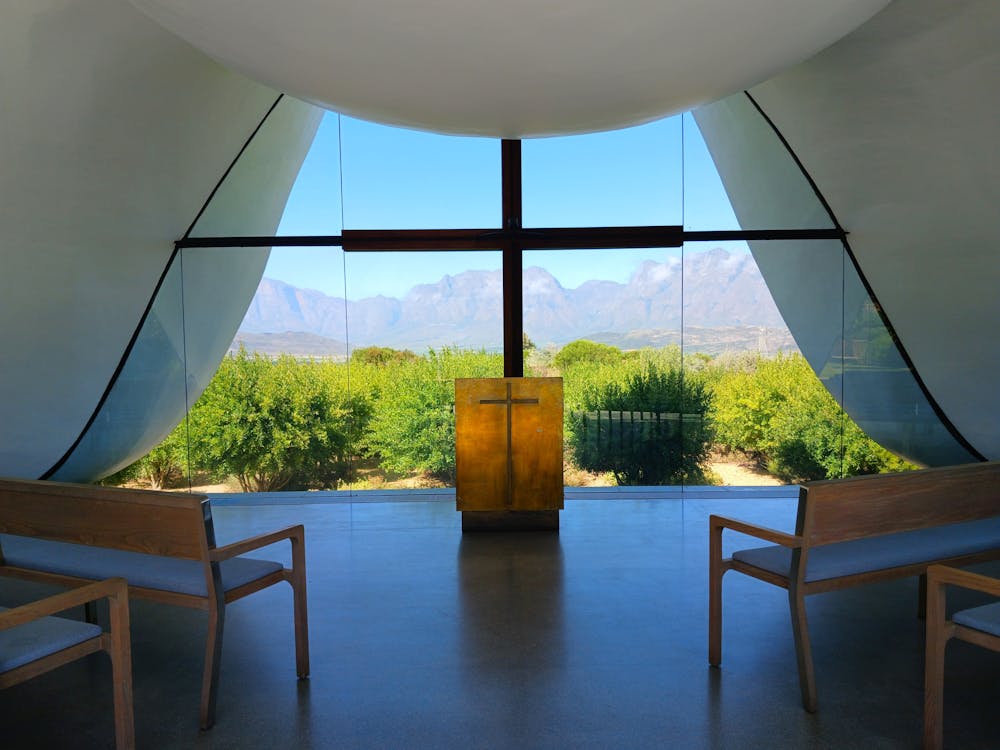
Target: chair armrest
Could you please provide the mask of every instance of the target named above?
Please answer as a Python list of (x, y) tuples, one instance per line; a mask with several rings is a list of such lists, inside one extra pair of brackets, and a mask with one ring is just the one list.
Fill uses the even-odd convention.
[(293, 548), (304, 543), (304, 528), (302, 524), (259, 535), (209, 550), (209, 561), (218, 562), (236, 557), (252, 550), (267, 546), (286, 539), (291, 541)]
[(765, 527), (737, 520), (719, 516), (711, 515), (710, 520), (711, 533), (720, 533), (725, 528), (783, 546), (793, 548), (803, 546), (803, 538), (795, 535)]
[(947, 585), (953, 585), (982, 592), (1000, 597), (1000, 579), (995, 578), (948, 566), (940, 565), (930, 565), (927, 570), (927, 587), (943, 587)]
[(21, 625), (63, 611), (67, 609), (104, 598), (110, 598), (127, 603), (127, 583), (124, 578), (116, 577), (86, 585), (8, 610), (0, 614), (0, 631)]

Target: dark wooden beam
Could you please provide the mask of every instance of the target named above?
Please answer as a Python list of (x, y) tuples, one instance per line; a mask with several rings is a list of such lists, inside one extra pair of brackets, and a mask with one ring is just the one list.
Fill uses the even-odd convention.
[(345, 252), (388, 252), (411, 251), (457, 250), (496, 250), (501, 248), (503, 240), (501, 229), (449, 229), (447, 230), (344, 230), (342, 246)]
[(566, 228), (536, 228), (521, 230), (518, 239), (520, 246), (524, 249), (543, 249), (548, 250), (650, 248), (680, 247), (683, 243), (683, 230), (681, 226), (665, 225), (660, 226), (610, 227)]
[(502, 206), (502, 240), (503, 264), (502, 268), (503, 306), (504, 377), (524, 377), (523, 349), (523, 301), (522, 278), (522, 248), (519, 241), (522, 223), (522, 197), (521, 144), (519, 140), (501, 140)]

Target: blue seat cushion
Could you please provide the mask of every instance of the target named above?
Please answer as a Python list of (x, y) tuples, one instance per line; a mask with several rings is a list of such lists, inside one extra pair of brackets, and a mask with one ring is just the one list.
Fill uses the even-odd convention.
[[(0, 631), (0, 674), (24, 665), (101, 635), (101, 629), (98, 625), (50, 616)], [(6, 611), (6, 607), (0, 607), (0, 612)]]
[(955, 623), (1000, 637), (1000, 602), (994, 603), (960, 611), (955, 614), (952, 619)]
[[(813, 582), (872, 571), (972, 554), (1000, 548), (1000, 518), (989, 519), (885, 535), (818, 546), (809, 549), (805, 582)], [(786, 547), (773, 545), (734, 552), (732, 558), (785, 577), (790, 575), (792, 551)]]
[[(203, 565), (199, 561), (178, 559), (148, 554), (15, 536), (3, 535), (0, 539), (6, 564), (15, 567), (98, 580), (122, 575), (133, 586), (198, 596), (207, 596), (207, 587)], [(283, 569), (281, 563), (266, 560), (238, 557), (219, 563), (223, 589), (229, 591)]]

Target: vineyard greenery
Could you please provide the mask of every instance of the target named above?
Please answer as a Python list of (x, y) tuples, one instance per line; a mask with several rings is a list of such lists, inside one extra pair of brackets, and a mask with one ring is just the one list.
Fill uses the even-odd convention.
[[(244, 490), (333, 489), (357, 482), (360, 465), (395, 474), (419, 473), (434, 481), (451, 482), (454, 478), (454, 378), (503, 376), (502, 354), (447, 348), (419, 354), (406, 350), (371, 347), (354, 351), (347, 362), (266, 356), (241, 350), (226, 356), (215, 376), (183, 422), (152, 452), (106, 481), (116, 483), (131, 481), (165, 488), (193, 475), (217, 482), (235, 481)], [(736, 451), (783, 481), (799, 481), (914, 468), (872, 441), (843, 412), (800, 354), (766, 357), (753, 353), (682, 356), (679, 347), (627, 351), (588, 341), (574, 341), (558, 351), (540, 350), (525, 338), (527, 375), (564, 377), (566, 470), (601, 473), (617, 484), (714, 483), (708, 460), (714, 454)], [(609, 427), (612, 413), (618, 416), (618, 425)]]

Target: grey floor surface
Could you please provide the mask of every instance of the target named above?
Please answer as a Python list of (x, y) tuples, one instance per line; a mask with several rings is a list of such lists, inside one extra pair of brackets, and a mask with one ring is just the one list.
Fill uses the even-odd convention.
[[(923, 625), (916, 615), (916, 580), (901, 581), (811, 597), (808, 605), (819, 689), (820, 711), (812, 716), (801, 709), (785, 592), (731, 572), (724, 583), (724, 644), (722, 669), (709, 669), (706, 656), (707, 515), (719, 513), (792, 530), (795, 500), (734, 492), (645, 500), (641, 492), (568, 499), (560, 532), (461, 534), (460, 518), (447, 498), (418, 494), (403, 502), (306, 502), (233, 504), (223, 497), (214, 508), (219, 544), (300, 521), (306, 525), (312, 665), (311, 679), (295, 680), (290, 591), (284, 584), (251, 596), (228, 607), (216, 727), (204, 734), (196, 726), (206, 617), (200, 612), (143, 602), (132, 605), (135, 712), (139, 748), (919, 748), (922, 716)], [(103, 655), (96, 655), (0, 693), (0, 748), (102, 748), (114, 743), (108, 666)], [(948, 748), (1000, 748), (1000, 655), (957, 642), (948, 648), (944, 737)], [(0, 578), (0, 605), (21, 603), (54, 590)], [(288, 560), (287, 549), (276, 545), (265, 556)], [(979, 603), (976, 597), (954, 596), (950, 606)], [(748, 545), (733, 535), (727, 546)], [(1000, 567), (980, 568), (1000, 576)]]

